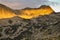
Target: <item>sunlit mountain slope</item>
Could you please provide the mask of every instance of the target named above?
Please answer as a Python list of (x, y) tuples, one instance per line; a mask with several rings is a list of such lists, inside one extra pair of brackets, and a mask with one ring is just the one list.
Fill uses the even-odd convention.
[(52, 13), (53, 12), (54, 12), (50, 6), (46, 6), (44, 5), (38, 8), (27, 8), (20, 10), (20, 14), (18, 16), (25, 19), (29, 19), (34, 18), (39, 16), (48, 15)]
[[(30, 19), (35, 18), (39, 16), (48, 15), (52, 13), (53, 12), (54, 12), (50, 6), (42, 5), (41, 7), (37, 8), (28, 8), (22, 9), (18, 11), (16, 11), (4, 5), (0, 4), (0, 19), (9, 18), (16, 16), (21, 17), (19, 18)], [(15, 13), (16, 13), (16, 14), (15, 15)]]
[(14, 12), (11, 8), (7, 7), (4, 5), (0, 4), (0, 19), (6, 18), (10, 18), (16, 16)]

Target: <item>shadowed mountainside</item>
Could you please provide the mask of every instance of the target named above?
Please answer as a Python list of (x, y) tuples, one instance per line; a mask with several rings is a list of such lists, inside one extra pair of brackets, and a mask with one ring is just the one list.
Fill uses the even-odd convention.
[(17, 17), (15, 17), (7, 19), (1, 19), (0, 22), (0, 39), (3, 40), (51, 40), (49, 39), (54, 40), (52, 39), (57, 40), (59, 40), (60, 36), (60, 13), (55, 13), (57, 14), (53, 13), (52, 14), (44, 16), (41, 16), (40, 18), (40, 16), (36, 18), (30, 19), (25, 19)]

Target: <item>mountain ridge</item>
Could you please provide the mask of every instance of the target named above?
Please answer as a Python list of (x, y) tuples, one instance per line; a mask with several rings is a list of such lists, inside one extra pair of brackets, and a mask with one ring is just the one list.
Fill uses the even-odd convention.
[(21, 10), (20, 9), (20, 13), (19, 17), (21, 17), (27, 19), (35, 18), (39, 16), (48, 15), (52, 13), (53, 12), (55, 11), (49, 6), (43, 5), (38, 8), (25, 8)]
[[(43, 5), (37, 8), (26, 8), (19, 10), (14, 10), (4, 5), (0, 4), (0, 15), (1, 13), (0, 18), (0, 19), (7, 18), (9, 18), (17, 16), (24, 19), (30, 19), (35, 18), (39, 16), (49, 15), (50, 14), (54, 12), (54, 11), (50, 6), (44, 5)], [(1, 16), (1, 15), (2, 15), (3, 16)]]
[[(35, 18), (34, 14), (32, 15), (32, 18), (31, 19), (29, 18), (30, 19), (23, 18), (18, 16), (18, 15), (21, 15), (21, 13), (16, 14), (17, 15), (9, 18), (2, 18), (2, 19), (0, 19), (0, 40), (59, 40), (60, 39), (60, 13), (57, 13), (52, 11), (52, 14), (50, 10), (48, 13), (50, 12), (51, 14), (46, 15), (45, 13), (44, 15), (38, 14), (37, 17)], [(9, 12), (7, 10), (5, 11), (5, 8), (3, 12), (3, 9), (1, 9), (1, 11), (0, 11), (0, 17), (1, 17), (1, 13), (4, 16), (5, 15), (5, 17), (7, 16), (7, 14), (9, 14), (12, 15), (10, 11)], [(31, 14), (31, 11), (33, 11), (33, 14), (34, 12), (37, 12), (38, 9), (36, 10), (34, 9), (34, 10), (27, 10), (29, 14)], [(20, 12), (22, 12), (23, 11), (22, 15), (25, 15), (26, 14), (26, 10), (20, 10)], [(42, 11), (40, 12), (40, 10), (43, 10), (43, 14), (45, 9), (44, 8), (45, 6), (44, 6), (43, 9), (39, 9), (39, 13), (42, 13)], [(19, 12), (19, 10), (15, 11), (13, 10), (14, 12), (13, 12), (14, 15), (15, 13)], [(48, 7), (48, 9), (47, 10), (50, 9), (51, 10), (51, 8)], [(27, 15), (26, 16), (31, 17), (31, 16)], [(11, 9), (8, 8), (9, 10)], [(6, 12), (8, 12), (6, 13)], [(23, 14), (23, 13), (25, 13)], [(35, 11), (34, 10), (35, 10)], [(4, 11), (5, 11), (5, 12)], [(25, 11), (25, 12), (24, 12)], [(4, 13), (3, 13), (4, 12)], [(10, 13), (9, 12), (10, 12)], [(6, 15), (5, 14), (6, 14)], [(36, 15), (36, 14), (35, 14)], [(17, 17), (16, 17), (17, 16)], [(59, 37), (59, 38), (58, 38)]]
[(4, 5), (0, 4), (0, 19), (5, 18), (10, 18), (16, 16), (14, 11), (12, 11), (14, 10)]

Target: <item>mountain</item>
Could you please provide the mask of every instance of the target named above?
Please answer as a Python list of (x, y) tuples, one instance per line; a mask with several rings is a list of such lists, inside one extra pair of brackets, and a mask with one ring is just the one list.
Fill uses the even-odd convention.
[[(60, 12), (56, 13), (54, 12), (50, 6), (48, 6), (44, 5), (38, 8), (27, 8), (17, 11), (19, 10), (13, 10), (10, 8), (6, 6), (0, 4), (0, 40), (60, 40)], [(20, 16), (18, 17), (13, 17), (15, 16)], [(8, 19), (4, 19), (4, 17), (6, 18)], [(16, 13), (16, 14), (15, 15), (15, 13)], [(27, 15), (28, 14), (30, 15)], [(22, 17), (22, 15), (23, 15), (23, 16)], [(9, 16), (9, 17), (8, 18), (8, 16)], [(27, 16), (27, 17), (26, 18), (26, 16)], [(35, 19), (35, 17), (36, 17), (36, 18)], [(3, 19), (2, 20), (2, 18), (3, 18)], [(32, 18), (32, 19), (31, 20), (31, 18)]]
[(37, 8), (27, 8), (20, 10), (19, 9), (20, 14), (18, 16), (22, 18), (27, 19), (35, 18), (39, 16), (48, 15), (52, 13), (53, 12), (55, 11), (49, 6), (43, 5), (41, 7)]
[(10, 18), (16, 16), (14, 11), (10, 8), (4, 5), (0, 4), (0, 19), (6, 18)]
[(35, 18), (39, 16), (48, 15), (52, 13), (53, 12), (55, 11), (49, 6), (43, 5), (41, 7), (37, 8), (27, 8), (29, 7), (19, 10), (14, 10), (4, 5), (0, 4), (0, 19), (9, 18), (16, 16), (17, 16), (24, 19), (30, 19)]
[(40, 17), (40, 16), (36, 18), (32, 19), (22, 19), (18, 17), (11, 18), (7, 19), (0, 20), (0, 40), (60, 40), (60, 13), (55, 13), (57, 14), (53, 13), (52, 14), (43, 16)]

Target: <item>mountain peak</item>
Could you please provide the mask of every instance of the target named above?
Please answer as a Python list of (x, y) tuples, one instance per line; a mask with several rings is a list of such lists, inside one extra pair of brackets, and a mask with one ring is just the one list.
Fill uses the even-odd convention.
[(51, 7), (48, 5), (42, 5), (39, 7)]
[(0, 6), (5, 6), (2, 4), (0, 4)]
[(54, 10), (49, 6), (43, 5), (38, 8), (26, 8), (22, 10), (19, 16), (20, 17), (25, 18), (23, 19), (28, 19), (35, 18), (39, 16), (48, 15), (54, 12)]
[(6, 18), (10, 18), (15, 16), (15, 12), (10, 8), (2, 4), (0, 4), (0, 19)]
[[(18, 11), (19, 14), (17, 16), (18, 16), (22, 18), (27, 19), (35, 18), (39, 16), (48, 15), (52, 13), (53, 12), (55, 11), (51, 8), (52, 7), (45, 5), (43, 5), (37, 8), (28, 8), (30, 7), (26, 8), (22, 9), (23, 10)], [(12, 9), (2, 4), (0, 4), (0, 19), (5, 18), (10, 18), (16, 16), (16, 15), (15, 12), (16, 14), (16, 11), (15, 11)]]
[(45, 8), (43, 9), (48, 8), (49, 8), (53, 10), (49, 5), (43, 5), (38, 8)]
[(0, 7), (4, 7), (2, 8), (6, 7), (8, 7), (2, 4), (0, 4)]
[(12, 9), (6, 6), (7, 5), (0, 4), (0, 10), (1, 8), (6, 9), (7, 8), (8, 9)]

